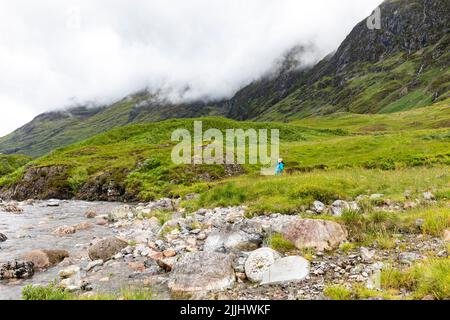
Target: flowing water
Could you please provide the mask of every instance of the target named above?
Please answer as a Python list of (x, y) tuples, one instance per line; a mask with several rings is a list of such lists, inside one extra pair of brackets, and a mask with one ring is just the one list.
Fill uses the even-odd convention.
[[(72, 201), (60, 201), (60, 205), (56, 207), (49, 207), (45, 201), (37, 201), (30, 205), (23, 205), (24, 212), (20, 214), (7, 213), (0, 211), (0, 232), (7, 236), (8, 240), (0, 243), (0, 263), (19, 259), (25, 253), (35, 249), (60, 249), (67, 250), (71, 257), (81, 257), (82, 254), (86, 256), (86, 249), (91, 241), (95, 238), (102, 238), (114, 235), (116, 231), (109, 226), (99, 226), (92, 222), (92, 227), (86, 230), (80, 231), (70, 235), (58, 236), (53, 233), (56, 228), (66, 225), (71, 226), (88, 221), (84, 215), (87, 210), (92, 209), (99, 215), (106, 214), (121, 204), (117, 203)], [(43, 272), (38, 272), (30, 279), (11, 282), (0, 281), (0, 300), (11, 299), (20, 299), (22, 288), (30, 284), (47, 284), (57, 278), (61, 267), (57, 266)], [(113, 289), (131, 277), (129, 270), (123, 269), (123, 273), (116, 271), (122, 267), (116, 265), (114, 272), (124, 281), (113, 281), (108, 285)]]

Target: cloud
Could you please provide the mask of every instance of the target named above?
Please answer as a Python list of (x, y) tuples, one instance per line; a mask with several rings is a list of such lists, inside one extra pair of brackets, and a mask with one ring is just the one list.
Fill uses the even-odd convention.
[(290, 0), (135, 0), (128, 1), (114, 0), (44, 0), (38, 1), (17, 0), (0, 2), (0, 106), (2, 113), (0, 121), (0, 136), (29, 120), (38, 113), (59, 108), (75, 102), (95, 101), (99, 103), (108, 103), (144, 88), (178, 91), (189, 87), (183, 98), (191, 99), (208, 96), (214, 98), (228, 97), (241, 87), (264, 74), (286, 50), (298, 44), (313, 46), (314, 50), (306, 55), (304, 63), (311, 63), (335, 50), (356, 23), (367, 17), (382, 0), (318, 0), (314, 1)]

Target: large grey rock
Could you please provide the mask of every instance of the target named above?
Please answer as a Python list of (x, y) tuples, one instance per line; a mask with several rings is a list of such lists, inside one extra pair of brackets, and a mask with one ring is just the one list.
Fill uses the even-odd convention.
[(310, 269), (309, 261), (301, 257), (297, 256), (290, 256), (292, 257), (287, 257), (276, 260), (263, 275), (261, 285), (281, 284), (291, 282), (298, 282), (303, 280), (309, 275)]
[(269, 248), (261, 248), (250, 253), (245, 263), (245, 271), (247, 278), (251, 281), (256, 282), (260, 282), (262, 279), (264, 274), (276, 260), (280, 259), (281, 257), (279, 253)]
[(13, 262), (8, 262), (0, 265), (0, 280), (20, 279), (24, 279), (31, 278), (34, 274), (34, 266), (33, 262), (29, 261), (15, 261)]
[(240, 251), (251, 251), (257, 249), (261, 244), (263, 240), (263, 232), (258, 226), (254, 226), (249, 223), (245, 223), (241, 224), (229, 225), (220, 230), (211, 233), (207, 238), (204, 245), (204, 251), (214, 251), (223, 252), (239, 250)]
[(298, 249), (311, 248), (321, 251), (326, 250), (330, 250), (338, 247), (341, 242), (347, 239), (348, 234), (345, 228), (336, 222), (324, 220), (306, 219), (297, 218), (289, 223), (291, 224), (285, 225), (281, 233), (285, 238), (293, 243)]
[(235, 281), (234, 271), (232, 267), (232, 260), (231, 256), (225, 254), (214, 252), (194, 252), (184, 254), (174, 265), (169, 280), (168, 285), (171, 291), (176, 294), (191, 294), (204, 293), (209, 291), (222, 290), (231, 286)]
[(130, 219), (134, 218), (137, 214), (137, 212), (130, 206), (128, 205), (124, 205), (113, 209), (108, 215), (108, 220), (112, 222), (114, 222), (125, 219)]
[(115, 255), (128, 246), (127, 242), (122, 240), (115, 237), (111, 237), (100, 241), (90, 247), (88, 251), (89, 257), (92, 261), (99, 260), (108, 261)]

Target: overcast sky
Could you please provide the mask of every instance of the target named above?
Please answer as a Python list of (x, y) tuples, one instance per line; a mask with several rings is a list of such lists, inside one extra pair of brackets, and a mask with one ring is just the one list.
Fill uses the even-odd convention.
[(107, 103), (146, 87), (179, 90), (190, 87), (185, 98), (230, 96), (241, 87), (268, 71), (279, 56), (298, 43), (315, 47), (314, 51), (304, 57), (304, 63), (310, 63), (335, 50), (356, 23), (368, 16), (382, 0), (139, 0), (39, 0), (0, 0), (0, 137), (8, 133), (29, 121), (37, 114), (79, 102), (92, 101)]

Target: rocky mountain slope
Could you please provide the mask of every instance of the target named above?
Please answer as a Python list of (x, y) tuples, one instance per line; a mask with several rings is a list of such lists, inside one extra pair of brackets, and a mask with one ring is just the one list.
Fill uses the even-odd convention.
[[(56, 148), (82, 140), (115, 127), (133, 123), (162, 120), (172, 118), (189, 118), (203, 116), (222, 115), (239, 120), (293, 120), (313, 115), (328, 114), (342, 111), (356, 113), (386, 113), (426, 106), (449, 98), (450, 81), (449, 22), (450, 3), (446, 0), (398, 0), (385, 2), (381, 5), (382, 19), (382, 30), (368, 30), (365, 19), (357, 25), (334, 54), (328, 56), (315, 66), (305, 69), (298, 69), (289, 52), (279, 69), (272, 74), (243, 88), (227, 101), (211, 102), (198, 102), (174, 105), (144, 91), (130, 96), (109, 106), (93, 108), (79, 107), (65, 111), (42, 114), (26, 125), (0, 140), (0, 153), (21, 153), (35, 157), (43, 155)], [(302, 47), (296, 47), (290, 53), (297, 53)]]

